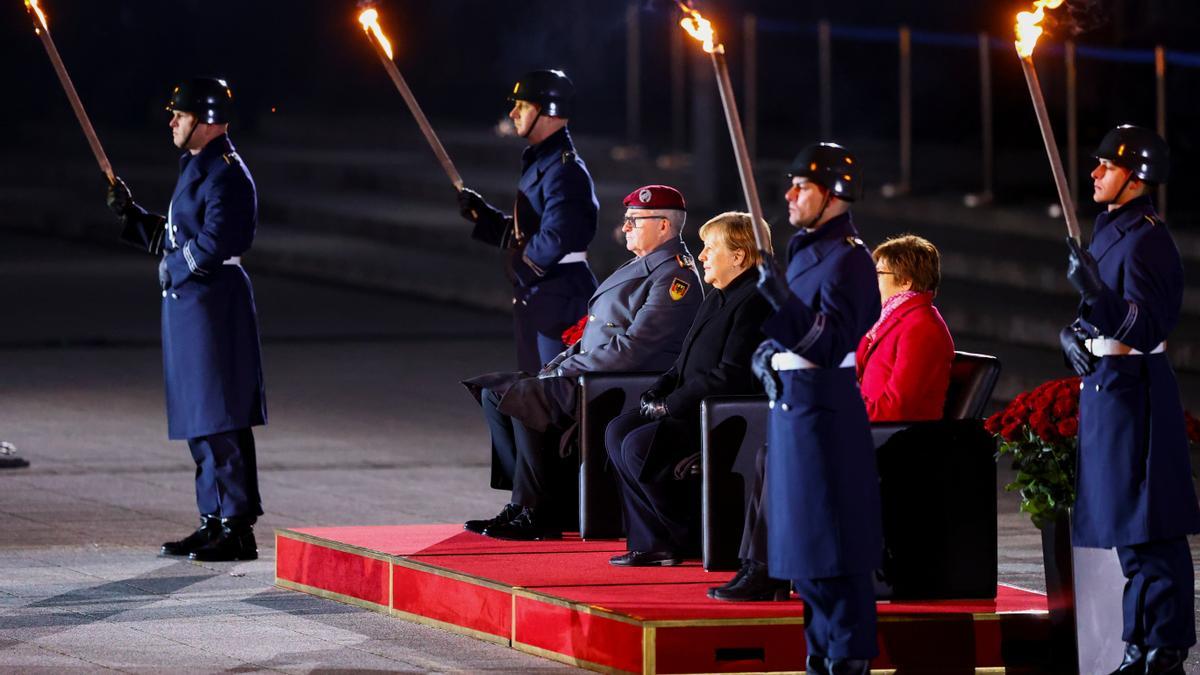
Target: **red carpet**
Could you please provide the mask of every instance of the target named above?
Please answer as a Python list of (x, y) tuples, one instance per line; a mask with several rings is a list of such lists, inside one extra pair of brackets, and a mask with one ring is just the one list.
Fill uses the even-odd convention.
[[(707, 599), (706, 588), (726, 582), (731, 572), (709, 573), (696, 563), (664, 568), (616, 568), (606, 562), (612, 554), (625, 551), (623, 541), (581, 541), (575, 536), (552, 542), (502, 542), (466, 532), (458, 525), (309, 528), (277, 531), (276, 584), (477, 637), (594, 670), (673, 673), (802, 670), (804, 661), (803, 612), (800, 601), (769, 603), (728, 603)], [(1030, 672), (1049, 628), (1044, 595), (1000, 585), (995, 601), (880, 602), (879, 655), (872, 668), (900, 668), (902, 672)]]

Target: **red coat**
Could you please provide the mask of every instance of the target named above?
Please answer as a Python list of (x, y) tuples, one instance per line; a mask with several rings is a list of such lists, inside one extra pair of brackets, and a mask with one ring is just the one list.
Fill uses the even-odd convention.
[(954, 344), (946, 324), (927, 293), (909, 299), (893, 311), (876, 331), (874, 342), (865, 335), (856, 350), (856, 368), (860, 387), (871, 422), (941, 420), (954, 354)]

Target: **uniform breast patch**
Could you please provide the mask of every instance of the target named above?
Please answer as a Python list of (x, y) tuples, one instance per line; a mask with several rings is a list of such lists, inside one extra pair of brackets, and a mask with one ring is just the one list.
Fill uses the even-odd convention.
[(680, 301), (686, 294), (691, 286), (688, 283), (676, 277), (672, 279), (672, 282), (668, 292), (673, 301)]

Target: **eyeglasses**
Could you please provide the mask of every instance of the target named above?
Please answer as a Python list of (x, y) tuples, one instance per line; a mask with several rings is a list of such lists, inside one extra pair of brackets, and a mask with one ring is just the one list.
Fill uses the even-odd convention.
[(639, 229), (643, 226), (636, 221), (651, 219), (659, 219), (666, 220), (665, 216), (637, 216), (633, 217), (624, 217), (622, 228)]

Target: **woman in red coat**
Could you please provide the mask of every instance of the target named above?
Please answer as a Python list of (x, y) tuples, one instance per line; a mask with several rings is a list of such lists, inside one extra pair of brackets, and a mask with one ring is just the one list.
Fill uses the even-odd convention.
[(873, 251), (883, 305), (879, 319), (862, 339), (856, 353), (857, 376), (871, 422), (936, 420), (942, 417), (954, 353), (954, 344), (946, 324), (932, 303), (940, 280), (940, 254), (932, 243), (920, 237), (907, 235), (887, 240)]

